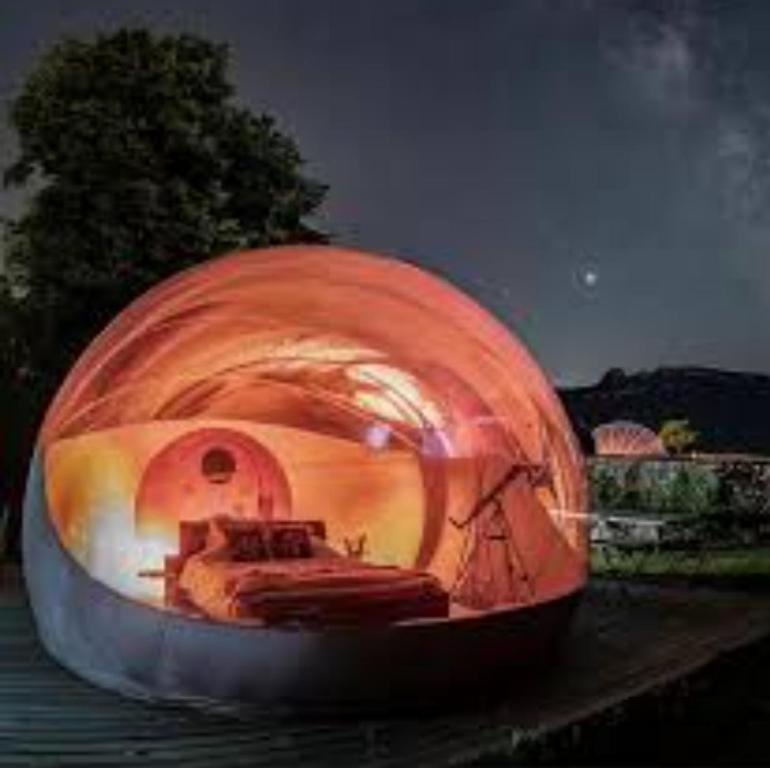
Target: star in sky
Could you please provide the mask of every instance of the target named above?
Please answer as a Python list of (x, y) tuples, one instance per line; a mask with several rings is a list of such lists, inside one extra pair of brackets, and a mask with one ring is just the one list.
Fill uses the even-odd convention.
[(596, 292), (600, 279), (600, 273), (598, 267), (592, 264), (582, 264), (575, 270), (575, 281), (580, 292), (588, 296), (593, 296)]
[(598, 283), (599, 277), (598, 273), (594, 268), (588, 268), (583, 271), (582, 278), (584, 285), (588, 288), (594, 288)]

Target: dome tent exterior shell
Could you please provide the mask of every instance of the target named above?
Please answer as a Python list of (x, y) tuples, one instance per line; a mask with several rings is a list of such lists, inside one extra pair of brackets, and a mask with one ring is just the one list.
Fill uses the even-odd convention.
[[(504, 665), (555, 632), (586, 580), (585, 488), (580, 457), (560, 403), (532, 358), (504, 327), (453, 287), (408, 264), (336, 248), (286, 247), (236, 254), (207, 262), (159, 285), (126, 309), (89, 347), (68, 376), (46, 416), (30, 478), (25, 515), (25, 566), (41, 638), (57, 659), (97, 682), (142, 695), (281, 704), (324, 703), (437, 693), (453, 674), (451, 660), (436, 664), (439, 653), (470, 653)], [(361, 669), (378, 658), (389, 686), (362, 684)], [(217, 658), (216, 671), (201, 672), (202, 658)], [(425, 680), (415, 679), (415, 664), (431, 667)]]
[(619, 420), (600, 425), (593, 430), (592, 434), (596, 454), (600, 456), (665, 456), (667, 452), (664, 444), (659, 435), (646, 426), (630, 421)]

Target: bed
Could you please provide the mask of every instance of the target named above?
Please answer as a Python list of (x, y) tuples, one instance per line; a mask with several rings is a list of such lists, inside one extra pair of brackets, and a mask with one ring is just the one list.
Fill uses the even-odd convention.
[(386, 624), (408, 620), (445, 617), (449, 609), (448, 594), (434, 576), (423, 571), (389, 565), (377, 565), (341, 555), (326, 544), (323, 524), (319, 521), (248, 521), (217, 518), (180, 530), (180, 554), (173, 563), (176, 571), (175, 598), (177, 605), (221, 621), (308, 626)]

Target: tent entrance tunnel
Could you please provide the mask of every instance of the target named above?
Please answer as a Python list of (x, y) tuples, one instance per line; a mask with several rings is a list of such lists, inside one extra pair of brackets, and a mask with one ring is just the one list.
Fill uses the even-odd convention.
[[(442, 652), (470, 653), (478, 665), (520, 665), (561, 633), (586, 576), (585, 484), (579, 452), (558, 399), (531, 357), (494, 318), (449, 285), (402, 262), (327, 247), (291, 247), (241, 253), (210, 261), (158, 286), (125, 310), (88, 348), (65, 381), (45, 419), (30, 477), (25, 514), (25, 568), (41, 637), (52, 654), (96, 682), (140, 695), (281, 704), (423, 697), (458, 676), (453, 661), (435, 664)], [(361, 665), (376, 662), (389, 672), (384, 690), (364, 684)], [(199, 665), (216, 657), (218, 673)]]

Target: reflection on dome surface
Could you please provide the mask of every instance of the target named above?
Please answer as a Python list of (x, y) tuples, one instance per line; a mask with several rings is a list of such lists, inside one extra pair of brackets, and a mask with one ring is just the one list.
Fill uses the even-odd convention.
[(41, 436), (49, 512), (62, 544), (93, 577), (127, 597), (214, 620), (256, 623), (339, 624), (441, 619), (545, 601), (579, 589), (586, 577), (585, 488), (577, 447), (559, 402), (531, 356), (497, 321), (453, 287), (405, 263), (334, 248), (289, 247), (247, 252), (213, 260), (165, 282), (132, 304), (93, 342), (69, 375), (48, 413)]

